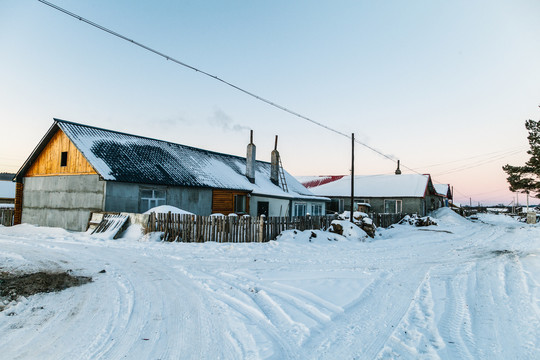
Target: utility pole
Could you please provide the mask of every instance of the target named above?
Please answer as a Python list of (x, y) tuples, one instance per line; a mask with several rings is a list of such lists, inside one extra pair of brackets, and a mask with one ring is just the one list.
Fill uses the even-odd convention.
[(351, 146), (352, 144), (352, 153), (351, 174), (351, 189), (350, 208), (350, 217), (349, 219), (352, 223), (353, 219), (354, 203), (354, 133), (352, 133), (352, 138), (351, 136), (352, 141)]

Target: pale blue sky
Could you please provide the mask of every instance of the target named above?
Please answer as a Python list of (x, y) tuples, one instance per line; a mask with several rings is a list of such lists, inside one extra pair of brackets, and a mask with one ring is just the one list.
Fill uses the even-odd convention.
[[(431, 173), (436, 182), (450, 182), (455, 188), (458, 201), (511, 202), (501, 165), (508, 163), (519, 165), (527, 159), (525, 119), (540, 119), (540, 21), (540, 2), (536, 0), (491, 1), (271, 1), (80, 1), (55, 0), (55, 4), (311, 118), (346, 133), (354, 132), (357, 138), (423, 173)], [(268, 160), (276, 133), (281, 137), (279, 147), (285, 168), (294, 175), (347, 174), (350, 168), (349, 140), (248, 97), (216, 81), (161, 58), (70, 17), (36, 1), (0, 0), (0, 111), (2, 127), (0, 142), (0, 171), (16, 171), (52, 123), (54, 117), (243, 156), (251, 128), (255, 131), (258, 159)], [(392, 173), (396, 165), (360, 145), (356, 146), (356, 174)]]

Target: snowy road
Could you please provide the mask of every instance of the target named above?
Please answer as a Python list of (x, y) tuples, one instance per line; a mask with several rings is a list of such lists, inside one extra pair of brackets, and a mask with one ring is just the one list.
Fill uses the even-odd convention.
[(68, 233), (61, 230), (23, 226), (0, 229), (0, 271), (72, 270), (75, 275), (93, 276), (94, 282), (58, 293), (36, 295), (10, 305), (0, 315), (0, 353), (3, 359), (408, 359), (540, 359), (540, 227), (523, 225), (503, 216), (484, 216), (485, 223), (472, 223), (444, 211), (440, 214), (440, 225), (422, 229), (406, 226), (385, 230), (373, 242), (329, 241), (320, 234), (309, 243), (306, 236), (285, 236), (282, 240), (265, 244), (193, 244), (146, 242), (131, 239), (111, 241), (93, 239), (84, 234)]

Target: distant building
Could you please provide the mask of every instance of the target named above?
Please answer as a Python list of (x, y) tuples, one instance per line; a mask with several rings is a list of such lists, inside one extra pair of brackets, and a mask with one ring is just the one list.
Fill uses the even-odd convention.
[(435, 189), (437, 193), (443, 200), (446, 207), (449, 207), (450, 205), (453, 201), (453, 195), (451, 190), (452, 190), (449, 184), (434, 184)]
[[(168, 142), (55, 119), (52, 126), (16, 175), (17, 186), (16, 221), (45, 226), (54, 226), (78, 231), (85, 230), (91, 212), (97, 211), (141, 213), (158, 205), (171, 205), (199, 215), (209, 215), (213, 213), (279, 216), (304, 215), (308, 213), (319, 215), (325, 214), (325, 203), (328, 199), (313, 194), (288, 173), (279, 167), (279, 161), (270, 163), (255, 160), (255, 144), (248, 144), (248, 157), (234, 156)], [(279, 155), (276, 149), (273, 158)]]
[[(414, 213), (424, 216), (430, 211), (437, 209), (445, 205), (443, 196), (438, 194), (429, 175), (411, 174), (398, 174), (394, 175), (366, 175), (354, 177), (354, 211), (367, 208), (365, 204), (369, 204), (369, 211), (377, 213)], [(351, 176), (322, 176), (318, 177), (298, 177), (299, 180), (315, 194), (319, 196), (329, 197), (331, 201), (327, 206), (327, 212), (341, 212), (350, 210)]]
[(15, 202), (15, 184), (13, 181), (15, 174), (9, 173), (0, 173), (0, 208), (5, 207), (13, 207)]

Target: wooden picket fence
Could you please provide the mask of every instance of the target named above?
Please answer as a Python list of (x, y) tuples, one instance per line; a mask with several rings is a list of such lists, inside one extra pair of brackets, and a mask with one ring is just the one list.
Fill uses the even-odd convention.
[(14, 212), (15, 212), (13, 208), (0, 208), (0, 225), (7, 226), (12, 226), (14, 222)]
[(313, 216), (288, 218), (284, 217), (263, 217), (254, 218), (247, 216), (203, 216), (167, 213), (151, 213), (146, 228), (148, 232), (162, 232), (164, 241), (199, 242), (211, 241), (223, 243), (267, 242), (276, 238), (284, 230), (296, 229), (301, 231), (311, 229), (327, 229), (336, 216)]
[(375, 225), (378, 227), (386, 228), (392, 225), (397, 223), (404, 218), (407, 214), (401, 213), (393, 214), (395, 213), (370, 213), (369, 215), (372, 219)]

